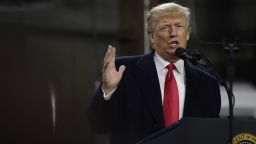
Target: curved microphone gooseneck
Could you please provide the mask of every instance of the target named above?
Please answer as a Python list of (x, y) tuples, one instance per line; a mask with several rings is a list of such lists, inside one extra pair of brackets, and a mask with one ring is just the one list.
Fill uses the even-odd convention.
[(224, 86), (228, 96), (229, 104), (229, 138), (228, 143), (230, 143), (232, 142), (233, 132), (233, 117), (234, 119), (233, 112), (235, 102), (235, 98), (232, 90), (218, 73), (214, 70), (213, 65), (210, 61), (201, 51), (197, 49), (193, 55), (191, 52), (184, 48), (177, 48), (175, 52), (175, 55), (181, 59), (185, 60), (189, 60), (193, 65), (200, 65), (207, 69), (210, 74), (217, 78), (221, 86)]

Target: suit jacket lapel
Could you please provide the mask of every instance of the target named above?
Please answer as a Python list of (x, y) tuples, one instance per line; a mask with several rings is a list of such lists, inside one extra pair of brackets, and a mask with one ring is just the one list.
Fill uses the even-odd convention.
[(197, 77), (198, 77), (194, 67), (193, 68), (192, 64), (186, 61), (184, 62), (186, 77), (186, 89), (185, 94), (184, 111), (183, 116), (186, 117), (192, 117), (196, 115), (195, 112), (198, 111), (198, 101), (199, 101), (197, 92), (201, 91), (198, 89), (196, 85), (200, 84), (198, 83), (197, 82)]
[(138, 61), (137, 66), (138, 68), (136, 73), (138, 80), (140, 83), (143, 94), (143, 99), (145, 100), (146, 104), (146, 105), (152, 113), (157, 122), (159, 127), (162, 128), (164, 127), (164, 123), (162, 105), (161, 94), (159, 82), (155, 65), (153, 58), (153, 51), (150, 53), (145, 55)]

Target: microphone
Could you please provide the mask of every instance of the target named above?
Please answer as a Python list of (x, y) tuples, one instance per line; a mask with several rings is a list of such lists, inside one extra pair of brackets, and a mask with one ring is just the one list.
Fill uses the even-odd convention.
[(176, 49), (175, 54), (176, 56), (184, 60), (186, 59), (190, 60), (194, 60), (193, 56), (187, 49), (183, 48), (180, 48), (180, 47)]
[(235, 101), (235, 97), (231, 87), (227, 84), (219, 74), (214, 70), (213, 65), (210, 61), (201, 51), (197, 49), (193, 55), (191, 52), (184, 48), (180, 48), (180, 47), (175, 50), (175, 55), (181, 59), (191, 61), (192, 64), (197, 65), (195, 64), (200, 64), (207, 69), (209, 73), (215, 77), (217, 79), (221, 86), (224, 86), (228, 96), (229, 106), (229, 134), (231, 138), (229, 139), (232, 139), (233, 121), (233, 112)]
[(201, 64), (199, 65), (207, 66), (207, 64), (203, 59), (204, 55), (201, 55), (201, 53), (197, 51), (197, 53), (193, 54), (191, 52), (184, 48), (180, 48), (180, 47), (176, 49), (175, 54), (175, 55), (181, 59), (185, 60), (189, 60), (192, 64), (196, 65)]

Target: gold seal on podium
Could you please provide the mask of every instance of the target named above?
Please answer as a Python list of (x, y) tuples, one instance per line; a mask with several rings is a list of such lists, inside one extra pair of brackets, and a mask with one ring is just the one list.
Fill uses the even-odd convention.
[(256, 144), (256, 136), (252, 134), (248, 133), (241, 133), (237, 134), (237, 135), (233, 137), (232, 142), (232, 144)]

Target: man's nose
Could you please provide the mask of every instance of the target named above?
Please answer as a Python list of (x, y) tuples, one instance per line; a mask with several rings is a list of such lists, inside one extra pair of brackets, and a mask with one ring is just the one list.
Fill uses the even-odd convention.
[(170, 37), (176, 37), (177, 35), (177, 31), (175, 27), (172, 27), (169, 32), (170, 33)]

